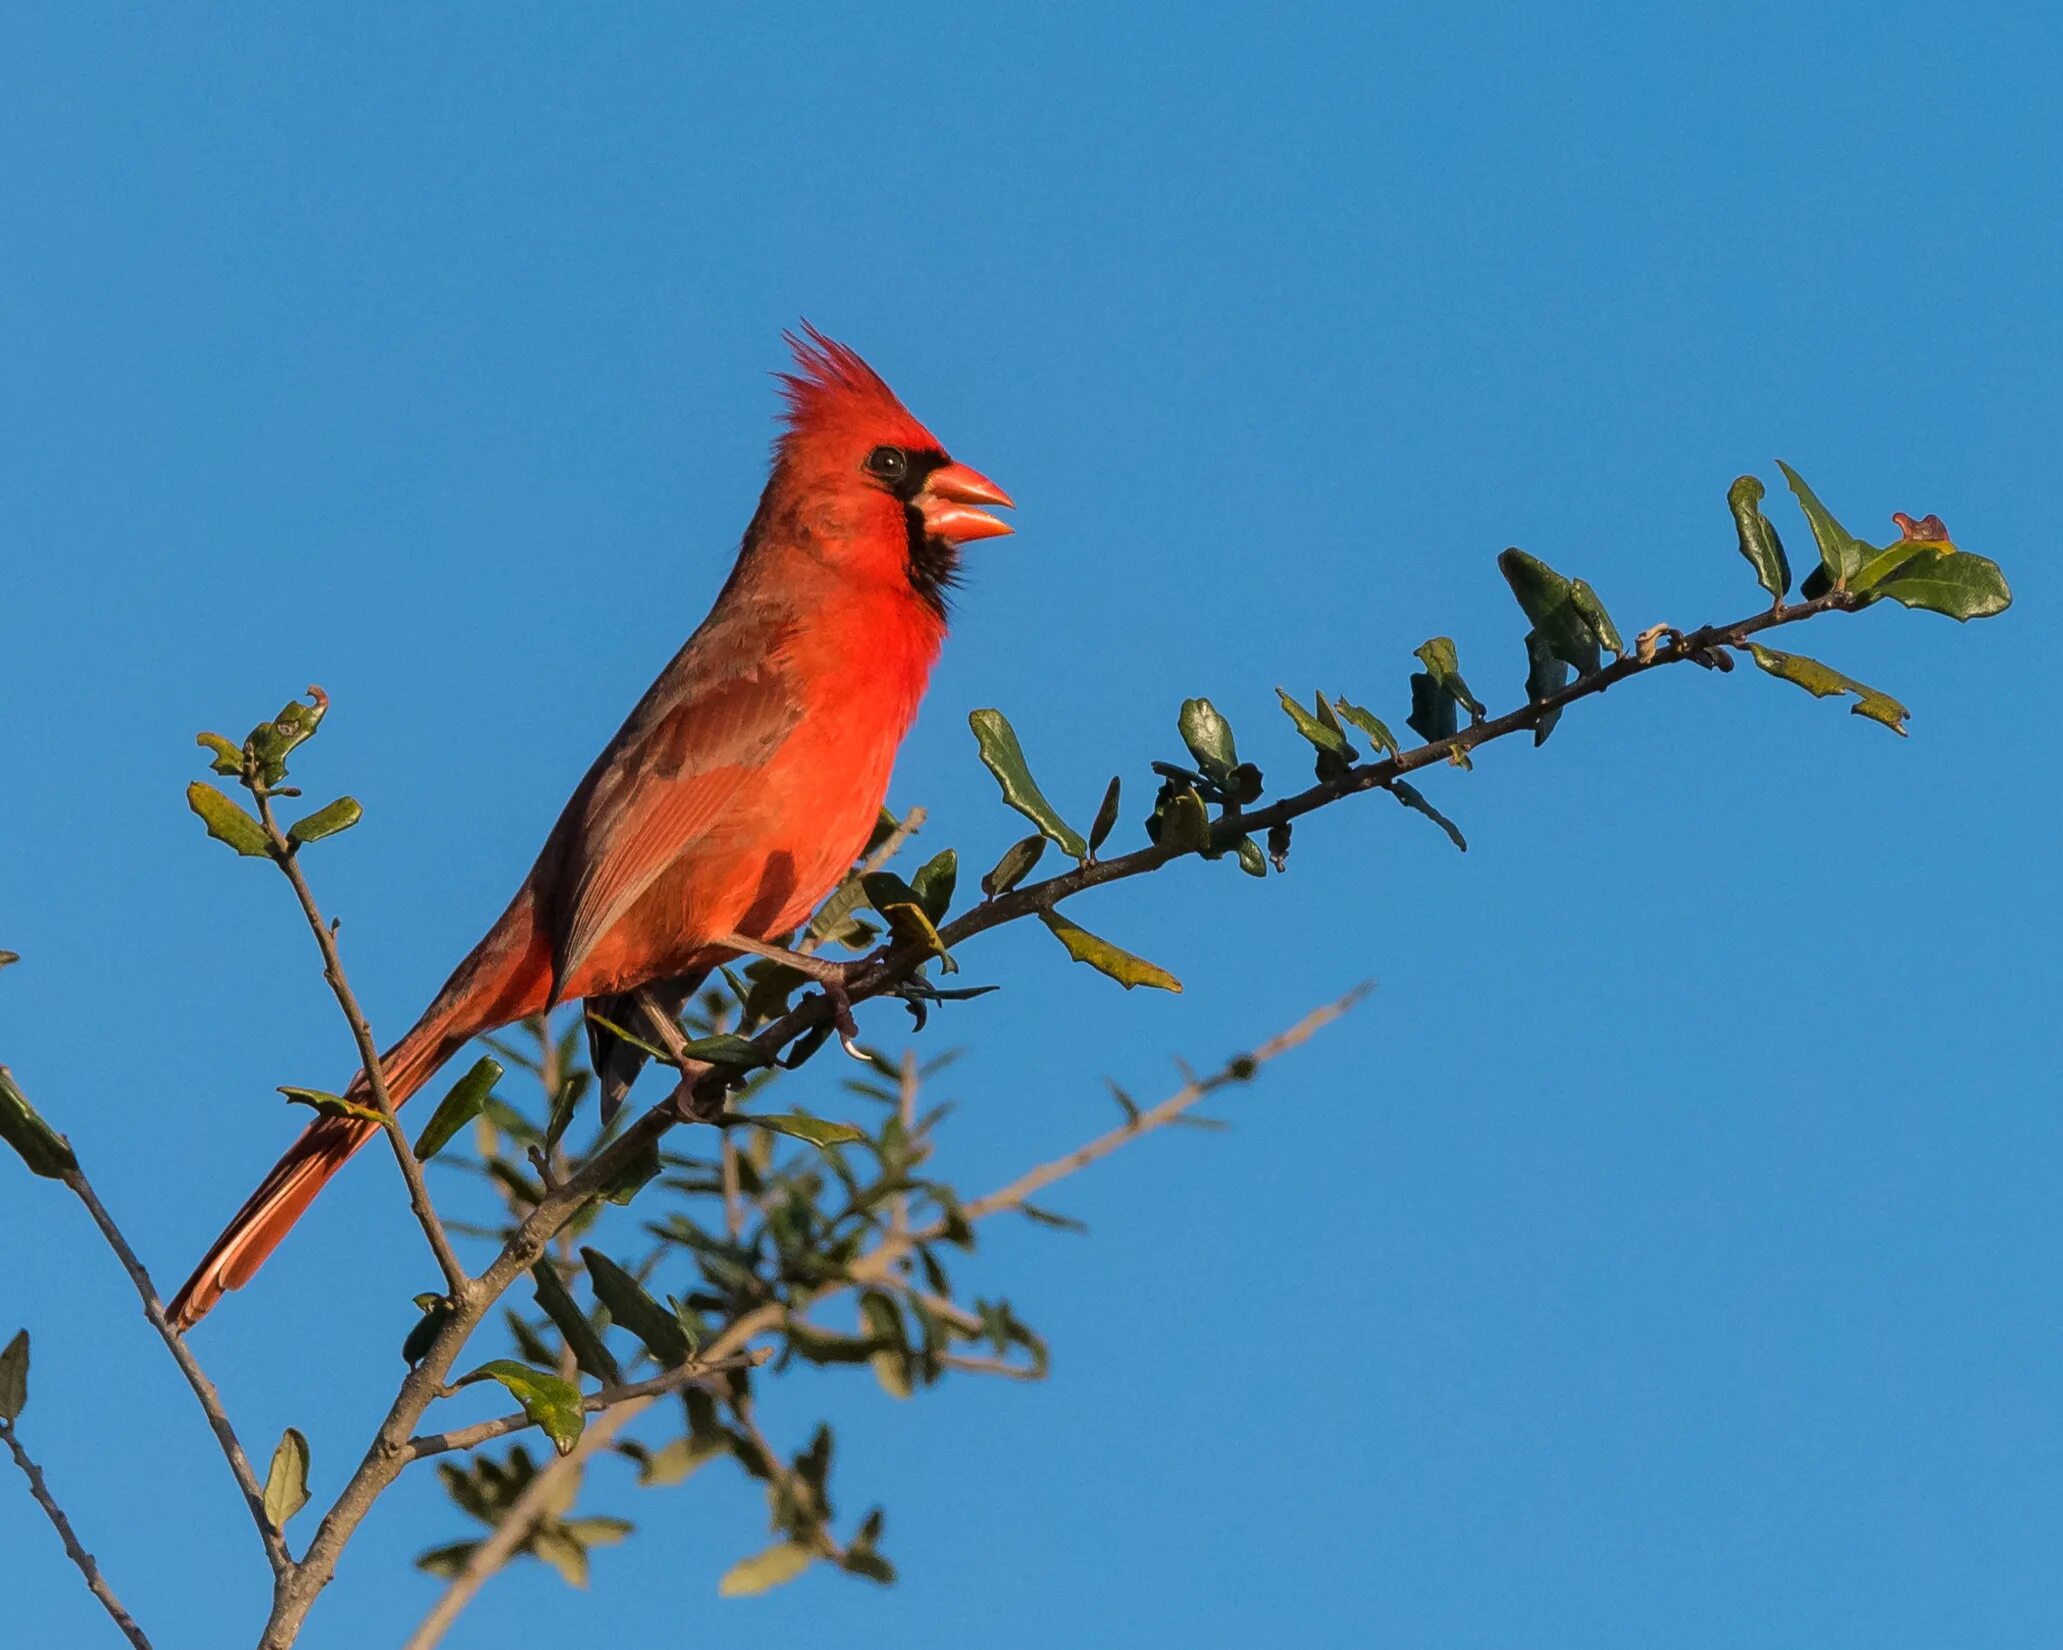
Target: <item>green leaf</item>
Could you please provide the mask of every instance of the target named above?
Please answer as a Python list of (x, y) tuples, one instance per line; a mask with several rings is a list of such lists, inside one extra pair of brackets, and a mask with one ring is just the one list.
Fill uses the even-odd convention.
[(893, 1584), (896, 1579), (896, 1569), (888, 1559), (870, 1550), (848, 1548), (841, 1566), (849, 1574), (857, 1575), (883, 1585)]
[(911, 885), (893, 871), (876, 871), (864, 874), (861, 879), (869, 904), (885, 919), (896, 944), (917, 944), (935, 955), (944, 955), (945, 948), (925, 907), (923, 899)]
[(797, 1356), (812, 1364), (825, 1365), (831, 1364), (850, 1365), (868, 1362), (875, 1350), (875, 1343), (865, 1336), (840, 1334), (791, 1315), (785, 1326), (789, 1346)]
[(1593, 588), (1585, 581), (1579, 578), (1570, 581), (1570, 602), (1575, 612), (1600, 646), (1622, 658), (1625, 650), (1620, 634)]
[(345, 796), (293, 824), (287, 832), (288, 840), (303, 845), (324, 839), (355, 826), (363, 818), (363, 809), (355, 799)]
[(1178, 715), (1178, 731), (1204, 776), (1222, 787), (1233, 769), (1239, 765), (1234, 734), (1230, 725), (1208, 698), (1185, 699)]
[[(1857, 575), (1855, 590), (1894, 600), (1905, 606), (1941, 613), (1960, 621), (1993, 616), (2011, 606), (2011, 593), (1999, 565), (1985, 557), (1961, 551), (1938, 552), (1921, 543), (1916, 554), (1901, 558), (1873, 577), (1870, 566)], [(1886, 556), (1902, 547), (1894, 544)]]
[(427, 1292), (414, 1297), (414, 1303), (423, 1315), (405, 1338), (401, 1350), (405, 1363), (412, 1367), (420, 1363), (452, 1317), (452, 1307), (448, 1301), (434, 1293)]
[(585, 1247), (581, 1250), (597, 1300), (608, 1310), (613, 1321), (640, 1340), (660, 1363), (671, 1368), (686, 1362), (692, 1353), (688, 1339), (678, 1319), (655, 1300), (631, 1274), (598, 1250)]
[(490, 1378), (506, 1388), (530, 1420), (543, 1430), (561, 1456), (570, 1452), (584, 1429), (584, 1416), (580, 1392), (570, 1383), (556, 1375), (532, 1369), (511, 1359), (492, 1360), (454, 1382), (459, 1387)]
[(861, 1324), (873, 1346), (868, 1359), (878, 1383), (892, 1396), (900, 1400), (909, 1398), (913, 1390), (913, 1375), (907, 1329), (903, 1314), (893, 1299), (882, 1291), (870, 1290), (861, 1294), (859, 1306)]
[(1137, 1125), (1141, 1117), (1141, 1108), (1129, 1093), (1113, 1081), (1106, 1079), (1106, 1083), (1120, 1108), (1124, 1114), (1127, 1125)]
[(1157, 842), (1159, 846), (1178, 852), (1190, 852), (1205, 848), (1210, 842), (1210, 823), (1205, 805), (1197, 792), (1185, 784), (1175, 788), (1166, 798), (1159, 813)]
[(384, 1126), (384, 1114), (376, 1108), (326, 1091), (294, 1086), (281, 1086), (277, 1089), (292, 1103), (306, 1105), (325, 1118), (345, 1117)]
[(287, 1522), (306, 1505), (309, 1498), (307, 1482), (311, 1455), (306, 1438), (298, 1429), (287, 1427), (271, 1459), (263, 1490), (263, 1508), (268, 1522), (277, 1530), (283, 1530)]
[(1485, 708), (1470, 691), (1459, 673), (1456, 649), (1452, 639), (1443, 636), (1430, 639), (1413, 651), (1433, 680), (1469, 711), (1472, 719), (1479, 720), (1486, 714)]
[(1090, 1230), (1085, 1222), (1029, 1203), (1019, 1205), (1019, 1212), (1034, 1223), (1075, 1234), (1086, 1235)]
[(1513, 546), (1500, 553), (1497, 564), (1522, 609), (1532, 623), (1534, 632), (1554, 656), (1585, 675), (1595, 671), (1600, 663), (1600, 639), (1574, 599), (1574, 583), (1537, 558)]
[(774, 1057), (746, 1038), (733, 1033), (720, 1033), (686, 1041), (681, 1048), (682, 1058), (711, 1065), (743, 1069), (751, 1069), (774, 1065)]
[(1791, 585), (1791, 572), (1785, 551), (1776, 529), (1761, 511), (1760, 505), (1767, 492), (1762, 482), (1751, 474), (1738, 477), (1729, 488), (1727, 502), (1735, 524), (1740, 553), (1754, 569), (1759, 583), (1770, 594), (1773, 604), (1782, 602)]
[(1850, 579), (1858, 572), (1873, 553), (1873, 548), (1850, 533), (1827, 511), (1801, 477), (1780, 459), (1779, 464), (1806, 517), (1820, 554), (1820, 562), (1826, 583), (1836, 588), (1846, 588)]
[(1251, 836), (1241, 835), (1232, 846), (1241, 869), (1249, 875), (1256, 877), (1265, 877), (1267, 868), (1267, 857)]
[(542, 1257), (531, 1267), (536, 1301), (559, 1330), (582, 1370), (608, 1386), (622, 1383), (621, 1369), (595, 1327), (568, 1291), (552, 1260)]
[(585, 1548), (618, 1545), (634, 1532), (636, 1526), (630, 1521), (616, 1517), (596, 1515), (565, 1520), (560, 1527), (568, 1535)]
[(622, 1042), (638, 1050), (650, 1058), (669, 1064), (673, 1062), (673, 1055), (658, 1044), (632, 1031), (627, 1027), (595, 1011), (591, 1004), (584, 1011), (587, 1023), (600, 1027)]
[(1387, 787), (1400, 803), (1424, 815), (1439, 826), (1459, 850), (1466, 852), (1467, 844), (1460, 830), (1452, 821), (1429, 802), (1417, 788), (1400, 779), (1391, 782)]
[(203, 822), (209, 835), (247, 857), (269, 857), (271, 852), (266, 835), (261, 825), (221, 791), (203, 781), (195, 781), (188, 786), (186, 794), (189, 807)]
[[(863, 893), (857, 875), (849, 875), (843, 879), (810, 920), (807, 930), (808, 935), (820, 944), (834, 941), (856, 950), (871, 942), (872, 930), (855, 921), (852, 914), (862, 901)], [(865, 929), (864, 937), (847, 938), (856, 929)]]
[(702, 1465), (729, 1452), (727, 1441), (705, 1440), (685, 1436), (673, 1440), (652, 1453), (640, 1466), (638, 1483), (647, 1487), (668, 1487), (682, 1482)]
[(1056, 912), (1039, 912), (1040, 920), (1061, 942), (1075, 961), (1087, 964), (1117, 981), (1127, 989), (1143, 985), (1178, 993), (1182, 991), (1181, 982), (1167, 971), (1104, 940)]
[(288, 702), (276, 718), (255, 728), (247, 740), (266, 784), (277, 786), (287, 773), (286, 758), (301, 743), (313, 736), (326, 713), (329, 700), (320, 688), (312, 686), (308, 690), (312, 703), (304, 705), (297, 700)]
[(1458, 729), (1456, 700), (1429, 673), (1413, 673), (1409, 682), (1412, 705), (1406, 723), (1428, 743), (1454, 736)]
[(1928, 544), (1899, 539), (1881, 550), (1875, 550), (1852, 580), (1851, 589), (1858, 595), (1868, 593), (1907, 564), (1922, 556), (1936, 558), (1949, 552), (1953, 547), (1945, 544)]
[(562, 1067), (558, 1083), (551, 1097), (542, 1144), (547, 1153), (558, 1145), (592, 1082), (592, 1074), (587, 1070)]
[(28, 1101), (5, 1066), (0, 1066), (0, 1138), (13, 1148), (31, 1172), (43, 1178), (60, 1179), (77, 1169), (77, 1160), (66, 1139), (50, 1128)]
[(1413, 674), (1410, 680), (1412, 707), (1407, 723), (1429, 743), (1448, 738), (1458, 731), (1456, 707), (1466, 707), (1473, 719), (1480, 720), (1485, 710), (1460, 676), (1454, 643), (1448, 637), (1434, 637), (1413, 652), (1427, 669)]
[(472, 1118), (479, 1114), (492, 1090), (505, 1073), (502, 1065), (491, 1057), (482, 1056), (453, 1086), (440, 1102), (414, 1144), (413, 1152), (419, 1162), (426, 1162), (443, 1149)]
[[(1558, 656), (1536, 629), (1528, 633), (1526, 644), (1529, 665), (1526, 686), (1529, 699), (1537, 703), (1546, 699), (1567, 686), (1570, 666)], [(1535, 748), (1544, 743), (1561, 716), (1561, 706), (1542, 714), (1534, 729)]]
[(1059, 816), (1033, 779), (1014, 730), (1000, 711), (988, 707), (970, 712), (969, 723), (979, 742), (981, 759), (997, 780), (1006, 803), (1032, 821), (1043, 835), (1071, 857), (1083, 860), (1089, 852), (1086, 840)]
[(925, 915), (933, 926), (942, 922), (949, 911), (957, 883), (957, 853), (948, 847), (932, 857), (917, 871), (910, 884)]
[(196, 743), (212, 753), (211, 771), (222, 775), (234, 777), (242, 773), (242, 754), (241, 749), (223, 736), (210, 732), (196, 734)]
[(980, 880), (984, 894), (992, 898), (1006, 893), (1019, 884), (1037, 863), (1046, 848), (1044, 836), (1035, 835), (1019, 840), (1009, 848), (991, 871)]
[(1108, 837), (1117, 820), (1119, 812), (1121, 789), (1120, 776), (1113, 776), (1107, 787), (1091, 828), (1088, 839), (1091, 853), (1095, 852)]
[(1292, 721), (1299, 733), (1318, 750), (1341, 758), (1343, 762), (1351, 762), (1356, 754), (1337, 724), (1323, 719), (1330, 712), (1322, 693), (1317, 699), (1320, 715), (1313, 715), (1279, 684), (1276, 689), (1282, 708)]
[(738, 1120), (821, 1148), (865, 1142), (865, 1132), (850, 1124), (799, 1114), (740, 1114)]
[(627, 1206), (641, 1189), (662, 1172), (663, 1164), (656, 1139), (640, 1145), (618, 1170), (597, 1187), (598, 1195), (617, 1206)]
[(548, 1521), (538, 1524), (523, 1549), (552, 1568), (564, 1583), (571, 1587), (584, 1589), (588, 1584), (590, 1568), (584, 1548), (564, 1532), (564, 1528)]
[(1821, 698), (1853, 693), (1859, 701), (1850, 707), (1852, 712), (1876, 721), (1902, 736), (1907, 732), (1902, 724), (1911, 712), (1893, 698), (1809, 657), (1784, 653), (1749, 642), (1750, 654), (1762, 669), (1792, 683)]
[(797, 1578), (811, 1565), (817, 1555), (809, 1548), (797, 1542), (784, 1542), (741, 1561), (726, 1572), (719, 1582), (718, 1592), (721, 1597), (742, 1597), (758, 1595)]
[(27, 1398), (27, 1380), (29, 1365), (29, 1333), (25, 1328), (18, 1331), (0, 1352), (0, 1421), (11, 1425), (23, 1412)]
[(1401, 748), (1386, 724), (1367, 710), (1337, 697), (1333, 702), (1339, 715), (1366, 735), (1378, 751), (1390, 755), (1397, 755)]
[(436, 1578), (452, 1580), (462, 1573), (475, 1550), (482, 1544), (477, 1541), (465, 1541), (423, 1551), (413, 1562), (416, 1568)]

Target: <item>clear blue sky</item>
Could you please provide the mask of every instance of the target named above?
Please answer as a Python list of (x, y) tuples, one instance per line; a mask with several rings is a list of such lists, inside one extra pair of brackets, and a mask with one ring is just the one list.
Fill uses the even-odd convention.
[[(311, 679), (337, 700), (305, 780), (361, 796), (368, 819), (318, 862), (375, 1024), (392, 1037), (503, 902), (587, 758), (708, 604), (762, 482), (780, 330), (803, 315), (862, 349), (954, 450), (1016, 493), (1020, 536), (977, 549), (956, 630), (893, 791), (983, 864), (1018, 831), (974, 760), (966, 710), (1004, 706), (1054, 795), (1085, 816), (1109, 773), (1172, 754), (1178, 700), (1210, 693), (1278, 777), (1304, 765), (1271, 688), (1326, 686), (1401, 716), (1411, 647), (1446, 631), (1478, 692), (1516, 700), (1522, 626), (1491, 558), (1514, 542), (1596, 583), (1626, 630), (1751, 611), (1722, 496), (1734, 474), (1790, 459), (1859, 531), (1930, 510), (2010, 571), (2018, 606), (1988, 627), (1893, 611), (1819, 625), (1803, 644), (1912, 705), (1909, 742), (1755, 674), (1672, 673), (1581, 708), (1541, 752), (1509, 746), (1428, 783), (1473, 850), (1377, 797), (1309, 824), (1282, 879), (1198, 865), (1082, 903), (1078, 916), (1182, 975), (1181, 998), (1120, 993), (1030, 932), (985, 939), (964, 966), (1007, 987), (938, 1031), (970, 1042), (946, 1167), (978, 1189), (1104, 1125), (1106, 1072), (1144, 1095), (1373, 975), (1370, 1003), (1231, 1107), (1238, 1132), (1151, 1141), (1056, 1198), (1095, 1234), (999, 1233), (979, 1272), (1054, 1340), (1048, 1386), (959, 1385), (899, 1408), (862, 1378), (774, 1400), (769, 1422), (791, 1441), (829, 1404), (848, 1508), (885, 1498), (897, 1589), (816, 1576), (760, 1602), (718, 1604), (715, 1577), (761, 1538), (758, 1493), (723, 1470), (663, 1497), (598, 1485), (586, 1505), (643, 1521), (642, 1545), (599, 1556), (591, 1598), (532, 1565), (499, 1581), (451, 1642), (827, 1643), (1152, 1645), (2035, 1646), (2063, 1638), (2058, 1202), (2055, 679), (2060, 29), (2052, 6), (1661, 7), (675, 8), (11, 8), (0, 28), (1, 744), (0, 941), (28, 958), (0, 982), (0, 1054), (64, 1128), (168, 1286), (292, 1130), (274, 1084), (338, 1082), (353, 1062), (282, 889), (205, 842), (181, 801), (201, 726), (240, 731)], [(168, 1650), (249, 1642), (262, 1604), (251, 1539), (210, 1442), (80, 1214), (59, 1192), (0, 1174), (0, 1329), (35, 1328), (30, 1437), (117, 1585)], [(301, 1424), (332, 1492), (399, 1374), (396, 1321), (427, 1278), (388, 1169), (366, 1160), (198, 1341), (252, 1440)], [(407, 1557), (463, 1529), (427, 1480), (386, 1503), (319, 1612), (311, 1647), (392, 1644), (433, 1596)], [(0, 1508), (13, 1640), (62, 1647), (110, 1637), (15, 1484)]]

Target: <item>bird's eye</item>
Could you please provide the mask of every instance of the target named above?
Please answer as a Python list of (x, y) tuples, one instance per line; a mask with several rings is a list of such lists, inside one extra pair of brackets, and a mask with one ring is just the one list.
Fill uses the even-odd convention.
[(909, 462), (908, 455), (903, 449), (892, 446), (881, 446), (874, 449), (867, 458), (865, 467), (870, 473), (890, 481), (900, 480), (907, 474)]

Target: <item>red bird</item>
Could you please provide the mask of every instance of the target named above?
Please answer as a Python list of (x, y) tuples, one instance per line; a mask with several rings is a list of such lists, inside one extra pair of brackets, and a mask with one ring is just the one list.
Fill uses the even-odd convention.
[[(659, 677), (580, 783), (511, 904), (382, 1064), (393, 1102), (406, 1101), (471, 1038), (560, 1003), (583, 998), (604, 1103), (620, 1102), (643, 1057), (593, 1018), (632, 1023), (637, 991), (677, 1013), (713, 965), (790, 932), (854, 863), (878, 817), (896, 751), (912, 721), (943, 638), (960, 545), (1013, 530), (980, 507), (1012, 504), (996, 484), (954, 461), (856, 353), (805, 326), (807, 339), (788, 338), (799, 370), (782, 376), (788, 406), (770, 477), (731, 574), (708, 616)], [(169, 1306), (171, 1321), (186, 1329), (252, 1276), (347, 1158), (377, 1131), (363, 1121), (333, 1116), (314, 1122), (262, 1182)], [(362, 1072), (349, 1092), (368, 1096)]]

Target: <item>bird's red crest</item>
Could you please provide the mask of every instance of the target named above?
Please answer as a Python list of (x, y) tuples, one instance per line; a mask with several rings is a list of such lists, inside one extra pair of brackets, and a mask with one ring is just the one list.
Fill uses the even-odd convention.
[(787, 403), (782, 448), (813, 436), (864, 427), (876, 441), (935, 447), (935, 439), (908, 411), (885, 382), (853, 349), (827, 337), (805, 321), (802, 325), (803, 336), (785, 332), (784, 337), (794, 355), (798, 371), (778, 373)]

